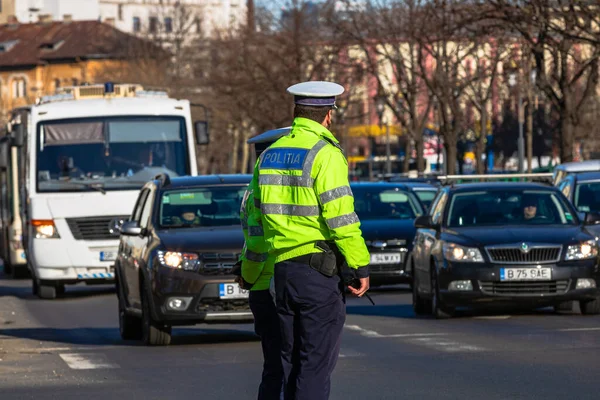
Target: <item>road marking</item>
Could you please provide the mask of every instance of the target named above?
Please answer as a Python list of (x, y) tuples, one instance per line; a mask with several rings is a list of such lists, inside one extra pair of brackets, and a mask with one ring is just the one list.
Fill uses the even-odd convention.
[(600, 327), (591, 327), (587, 328), (573, 328), (559, 329), (555, 331), (563, 332), (567, 332), (586, 331), (600, 331)]
[(349, 349), (342, 349), (344, 350), (340, 351), (339, 358), (362, 357), (365, 354)]
[(371, 330), (365, 329), (357, 325), (343, 325), (346, 329), (357, 332), (361, 335), (366, 337), (377, 338), (391, 338), (414, 337), (441, 336), (447, 335), (447, 333), (415, 333), (393, 334), (381, 334), (375, 331)]
[(474, 352), (485, 351), (486, 349), (482, 347), (466, 344), (449, 340), (432, 338), (426, 337), (421, 338), (416, 338), (409, 340), (417, 345), (420, 345), (434, 349), (446, 352)]
[(473, 319), (492, 320), (505, 320), (511, 318), (511, 316), (509, 315), (500, 315), (498, 316), (476, 316), (471, 318)]
[(98, 353), (88, 353), (84, 354), (78, 353), (64, 353), (59, 355), (67, 364), (71, 369), (85, 370), (90, 369), (101, 369), (118, 368), (120, 367), (116, 364), (109, 362), (106, 355)]

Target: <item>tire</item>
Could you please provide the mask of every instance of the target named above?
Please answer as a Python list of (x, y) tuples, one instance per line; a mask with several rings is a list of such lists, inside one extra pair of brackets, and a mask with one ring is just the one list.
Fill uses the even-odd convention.
[(120, 289), (120, 284), (117, 283), (118, 308), (119, 316), (119, 327), (120, 335), (123, 340), (142, 340), (142, 321), (140, 318), (127, 314), (125, 305), (122, 293)]
[(431, 315), (431, 307), (430, 300), (423, 299), (418, 292), (418, 286), (415, 275), (413, 273), (413, 277), (411, 281), (412, 295), (412, 303), (414, 312), (418, 316), (427, 315)]
[(6, 261), (5, 260), (3, 266), (4, 274), (7, 276), (12, 276), (12, 267), (10, 263)]
[(66, 291), (65, 286), (66, 285), (60, 284), (56, 286), (56, 291), (58, 296), (60, 296), (64, 295)]
[(600, 314), (600, 296), (595, 299), (590, 301), (581, 301), (579, 302), (581, 313), (584, 315), (595, 315)]
[(21, 265), (17, 266), (12, 266), (12, 268), (11, 275), (13, 279), (24, 279), (29, 277), (29, 272), (27, 266), (28, 265)]
[(36, 278), (34, 276), (32, 279), (32, 294), (35, 296), (37, 296), (39, 291), (39, 284)]
[(142, 285), (142, 339), (145, 344), (149, 346), (166, 346), (170, 344), (171, 340), (171, 327), (160, 323), (153, 320), (150, 309), (149, 300), (145, 294), (143, 283)]
[(452, 308), (446, 306), (441, 300), (439, 296), (439, 287), (434, 269), (431, 273), (431, 286), (432, 290), (431, 309), (431, 314), (437, 319), (447, 319), (452, 317), (454, 312)]
[(38, 297), (42, 299), (55, 299), (57, 294), (57, 291), (55, 286), (47, 285), (39, 285), (38, 288)]
[(554, 306), (554, 311), (557, 312), (573, 312), (574, 307), (576, 302), (572, 301), (566, 301)]

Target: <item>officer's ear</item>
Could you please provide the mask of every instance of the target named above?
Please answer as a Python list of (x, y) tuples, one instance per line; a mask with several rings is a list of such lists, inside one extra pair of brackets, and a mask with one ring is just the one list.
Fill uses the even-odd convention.
[(327, 113), (323, 122), (322, 121), (322, 125), (328, 129), (331, 127), (333, 114), (333, 110), (331, 108)]

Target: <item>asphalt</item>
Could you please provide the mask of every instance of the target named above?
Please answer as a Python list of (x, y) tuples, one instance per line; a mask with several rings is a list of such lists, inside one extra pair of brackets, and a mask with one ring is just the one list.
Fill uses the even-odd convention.
[[(340, 359), (333, 377), (331, 399), (347, 400), (358, 399), (488, 399), (499, 400), (528, 399), (600, 399), (600, 316), (583, 316), (576, 312), (556, 313), (549, 309), (526, 312), (510, 310), (482, 314), (466, 313), (455, 319), (442, 321), (415, 317), (410, 305), (411, 297), (407, 287), (397, 286), (371, 290), (375, 307), (365, 299), (349, 299)], [(40, 300), (31, 295), (30, 280), (12, 280), (0, 274), (0, 399), (144, 399), (255, 399), (262, 366), (260, 345), (250, 324), (228, 325), (203, 325), (174, 329), (173, 345), (166, 347), (146, 347), (136, 342), (124, 341), (119, 338), (116, 295), (110, 286), (85, 287), (81, 286), (68, 287), (65, 297), (55, 300)]]

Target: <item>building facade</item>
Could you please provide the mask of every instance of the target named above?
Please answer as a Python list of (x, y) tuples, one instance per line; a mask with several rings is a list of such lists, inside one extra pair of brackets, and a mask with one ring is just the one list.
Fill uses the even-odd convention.
[(99, 4), (98, 0), (0, 0), (0, 24), (7, 23), (11, 17), (15, 18), (21, 23), (31, 23), (36, 22), (41, 18), (56, 20), (70, 19), (77, 20), (97, 20), (99, 16)]

